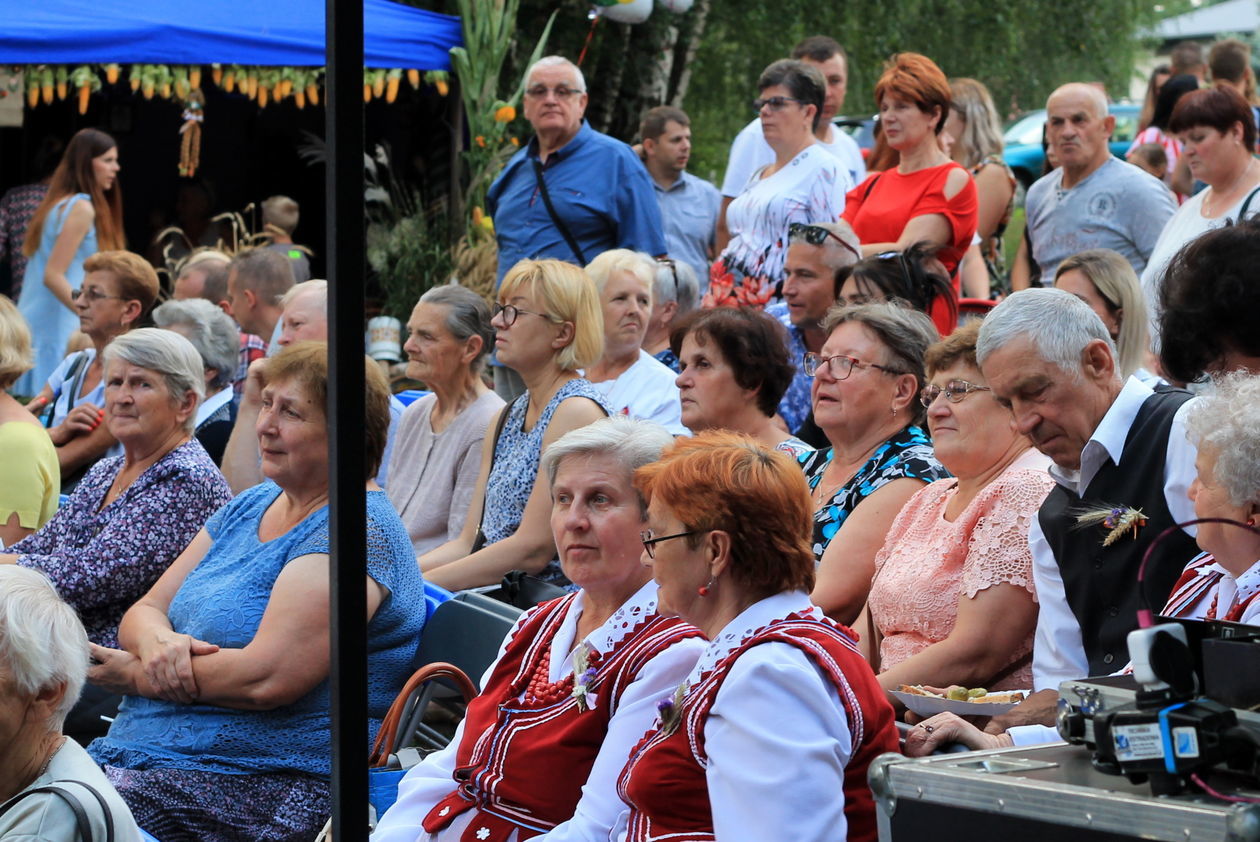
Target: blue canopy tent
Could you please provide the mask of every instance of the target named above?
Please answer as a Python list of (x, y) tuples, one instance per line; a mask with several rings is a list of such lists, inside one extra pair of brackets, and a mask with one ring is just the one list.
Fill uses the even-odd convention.
[[(160, 0), (42, 0), (32, 3), (7, 3), (0, 40), (0, 64), (80, 64), (89, 63), (226, 64), (292, 66), (322, 66), (325, 62), (325, 5), (323, 0), (268, 0), (264, 2), (234, 2), (214, 0), (192, 6)], [(449, 70), (449, 49), (462, 43), (460, 19), (384, 0), (364, 0), (364, 65), (371, 67)]]

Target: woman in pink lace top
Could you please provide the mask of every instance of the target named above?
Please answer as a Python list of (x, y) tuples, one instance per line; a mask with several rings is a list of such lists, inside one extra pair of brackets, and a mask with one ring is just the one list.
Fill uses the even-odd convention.
[(877, 664), (880, 684), (887, 690), (905, 684), (1013, 689), (1031, 687), (1031, 643), (1037, 618), (1028, 530), (1053, 481), (1046, 470), (1049, 461), (1011, 428), (1009, 412), (992, 397), (975, 361), (975, 345), (979, 323), (974, 321), (930, 348), (926, 358), (929, 380), (921, 395), (938, 459), (956, 476), (929, 484), (910, 499), (893, 523), (887, 542), (878, 554), (868, 609), (880, 640)]

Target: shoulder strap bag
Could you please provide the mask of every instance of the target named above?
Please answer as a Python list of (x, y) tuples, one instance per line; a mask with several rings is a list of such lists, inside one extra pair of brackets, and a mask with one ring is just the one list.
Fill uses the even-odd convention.
[(112, 814), (103, 796), (93, 787), (85, 782), (73, 780), (55, 782), (21, 792), (0, 807), (0, 818), (24, 799), (34, 794), (49, 794), (61, 799), (70, 809), (74, 815), (78, 837), (81, 842), (96, 842), (89, 819), (81, 801), (74, 795), (59, 784), (75, 784), (86, 790), (98, 802), (105, 825), (105, 837), (103, 842), (114, 842), (114, 828)]
[(576, 240), (564, 222), (556, 212), (550, 197), (543, 175), (543, 164), (535, 157), (532, 162), (537, 185), (547, 211), (552, 221), (563, 237), (581, 266), (587, 266), (587, 261)]

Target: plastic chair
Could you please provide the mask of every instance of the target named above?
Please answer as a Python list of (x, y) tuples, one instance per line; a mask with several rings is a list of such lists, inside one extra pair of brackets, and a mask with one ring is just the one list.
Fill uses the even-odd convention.
[(426, 581), (423, 583), (425, 606), (426, 604), (426, 619), (431, 618), (438, 608), (443, 603), (455, 597), (454, 593), (432, 583)]
[(479, 689), (482, 675), (494, 660), (504, 639), (519, 617), (519, 610), (480, 595), (462, 593), (438, 605), (428, 620), (411, 664), (413, 670), (419, 671), (432, 664), (448, 664), (462, 672), (468, 679), (467, 685), (457, 679), (437, 676), (407, 690), (395, 737), (388, 749), (388, 754), (396, 754), (400, 748), (413, 744), (428, 752), (445, 747), (449, 738), (422, 721), (430, 702), (446, 703), (466, 695), (467, 686)]

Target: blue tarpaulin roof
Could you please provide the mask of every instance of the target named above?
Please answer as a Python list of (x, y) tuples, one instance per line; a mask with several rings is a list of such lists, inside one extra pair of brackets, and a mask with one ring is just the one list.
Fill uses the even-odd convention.
[[(206, 0), (197, 4), (167, 0), (9, 0), (0, 23), (0, 64), (69, 64), (92, 63), (228, 64), (290, 66), (322, 66), (325, 62), (325, 4), (323, 0)], [(449, 49), (462, 43), (460, 19), (384, 0), (364, 0), (366, 66), (431, 70), (449, 70)]]

